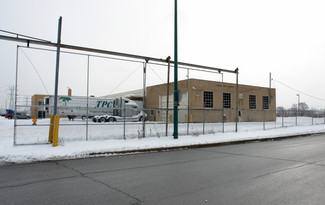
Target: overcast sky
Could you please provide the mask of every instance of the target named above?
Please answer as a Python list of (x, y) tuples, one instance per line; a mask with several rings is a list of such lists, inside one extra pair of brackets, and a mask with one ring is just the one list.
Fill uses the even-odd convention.
[[(300, 100), (307, 103), (310, 107), (325, 108), (324, 76), (325, 72), (325, 3), (321, 0), (275, 0), (271, 1), (257, 0), (229, 0), (225, 1), (215, 0), (178, 0), (179, 61), (232, 70), (239, 68), (239, 83), (244, 84), (269, 87), (269, 72), (273, 76), (272, 86), (277, 89), (277, 106), (291, 107), (292, 104), (297, 103), (297, 94), (300, 93)], [(59, 16), (63, 17), (62, 34), (62, 43), (165, 59), (168, 55), (174, 60), (173, 34), (174, 0), (107, 0), (77, 1), (2, 0), (0, 10), (0, 29), (56, 42)], [(122, 62), (90, 57), (90, 93), (96, 96), (142, 88), (142, 64)], [(55, 53), (21, 48), (19, 52), (19, 68), (18, 89), (21, 96), (37, 94), (54, 93), (54, 85)], [(59, 94), (66, 94), (67, 87), (72, 88), (74, 95), (86, 95), (87, 57), (67, 54), (61, 54)], [(16, 49), (17, 43), (0, 40), (0, 95), (0, 105), (2, 109), (9, 94), (9, 86), (15, 85)], [(166, 82), (166, 69), (152, 64), (148, 71), (148, 86)], [(221, 80), (221, 75), (209, 74), (202, 75), (190, 71), (190, 77), (208, 79)], [(225, 81), (234, 83), (234, 76), (225, 75)], [(186, 72), (180, 71), (180, 79), (186, 78)]]

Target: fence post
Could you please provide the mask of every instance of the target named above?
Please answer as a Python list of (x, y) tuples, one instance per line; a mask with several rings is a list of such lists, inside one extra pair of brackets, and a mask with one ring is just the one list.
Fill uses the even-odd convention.
[(168, 116), (169, 108), (169, 84), (170, 68), (170, 56), (167, 57), (168, 66), (167, 81), (167, 94), (166, 99), (167, 97), (166, 102), (166, 126), (165, 128), (166, 130), (165, 133), (166, 131), (165, 135), (168, 136), (168, 120), (169, 114)]
[(205, 106), (204, 106), (203, 119), (203, 134), (205, 134)]
[(265, 130), (265, 109), (263, 109), (263, 130)]
[(225, 120), (224, 105), (224, 92), (223, 77), (223, 72), (222, 75), (222, 133), (224, 133), (224, 128)]
[(189, 107), (189, 98), (190, 100), (189, 93), (189, 67), (187, 70), (187, 135), (189, 135), (189, 114), (190, 116), (189, 112), (190, 114)]
[(312, 109), (311, 113), (312, 111), (312, 125), (314, 125), (314, 111)]
[(296, 110), (296, 127), (298, 124), (298, 112)]
[(86, 116), (87, 114), (86, 119), (86, 141), (88, 141), (89, 129), (89, 121), (88, 123), (89, 119), (89, 54), (87, 57), (87, 105)]
[(224, 109), (222, 109), (222, 133), (224, 133), (224, 127), (225, 121), (226, 115), (225, 117)]
[(143, 70), (143, 110), (142, 125), (142, 138), (146, 137), (145, 136), (145, 116), (146, 100), (146, 91), (145, 93), (146, 89), (146, 70), (148, 61), (147, 59), (144, 63)]
[(49, 135), (48, 142), (52, 142), (53, 138), (53, 132), (54, 120), (54, 116), (52, 115), (50, 116), (50, 120)]
[(123, 104), (123, 118), (124, 122), (123, 127), (123, 135), (124, 141), (126, 139), (125, 135), (126, 129), (126, 115), (125, 102)]
[[(15, 95), (14, 102), (14, 129), (13, 144), (16, 145), (16, 128), (17, 124), (16, 119), (17, 119), (16, 115), (17, 109), (17, 94), (18, 78), (18, 57), (19, 51), (19, 47), (17, 44), (16, 57), (16, 67), (15, 84), (15, 90), (14, 97)], [(11, 102), (9, 106), (10, 108), (11, 110)], [(12, 93), (12, 90), (11, 91)], [(10, 98), (11, 100), (11, 97)]]

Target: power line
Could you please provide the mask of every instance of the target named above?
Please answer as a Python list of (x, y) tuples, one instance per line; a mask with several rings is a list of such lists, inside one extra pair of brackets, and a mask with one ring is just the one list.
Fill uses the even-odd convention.
[(305, 95), (312, 98), (322, 101), (325, 101), (325, 99), (319, 98), (308, 94), (296, 89), (285, 84), (277, 80), (273, 79), (275, 81), (290, 89)]
[(136, 72), (141, 65), (138, 66), (124, 79), (114, 88), (108, 93), (110, 94), (114, 91), (121, 85), (132, 75)]
[(149, 64), (148, 66), (153, 72), (161, 81), (161, 82), (165, 83), (163, 79), (162, 81), (162, 79), (154, 70), (154, 68), (153, 70)]
[(31, 64), (38, 76), (40, 80), (43, 85), (43, 86), (45, 89), (47, 94), (49, 95), (49, 93), (42, 79), (41, 78), (41, 77), (36, 68), (30, 59), (22, 49), (21, 50), (22, 52)]

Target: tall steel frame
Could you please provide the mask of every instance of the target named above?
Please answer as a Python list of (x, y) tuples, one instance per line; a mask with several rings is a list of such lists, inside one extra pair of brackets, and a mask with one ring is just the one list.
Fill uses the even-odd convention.
[[(27, 44), (27, 48), (31, 44), (53, 47), (57, 48), (55, 87), (56, 89), (59, 82), (58, 79), (59, 62), (61, 49), (73, 50), (107, 55), (116, 56), (134, 59), (139, 59), (145, 61), (146, 64), (150, 61), (162, 63), (167, 64), (173, 64), (175, 69), (174, 70), (174, 77), (176, 74), (175, 80), (178, 81), (177, 76), (177, 66), (179, 65), (193, 68), (197, 68), (205, 70), (211, 70), (216, 71), (220, 73), (231, 73), (236, 74), (236, 132), (238, 131), (237, 127), (238, 121), (238, 106), (239, 102), (238, 83), (238, 67), (234, 70), (230, 70), (200, 65), (182, 62), (178, 62), (177, 57), (177, 53), (174, 61), (164, 59), (138, 55), (118, 52), (99, 49), (79, 46), (66, 44), (61, 44), (61, 37), (62, 17), (60, 17), (58, 27), (58, 38), (57, 43), (50, 42), (35, 38), (28, 37), (24, 35), (16, 35), (16, 37), (0, 35), (0, 40), (13, 41)], [(177, 100), (178, 95), (176, 86), (174, 89), (174, 106), (174, 118), (177, 118), (178, 108)], [(177, 119), (174, 123), (174, 138), (177, 139), (178, 137), (178, 126)], [(55, 89), (54, 96), (58, 95), (57, 94), (57, 90)], [(54, 107), (57, 107), (57, 101), (54, 105)], [(173, 85), (177, 85), (176, 81)]]

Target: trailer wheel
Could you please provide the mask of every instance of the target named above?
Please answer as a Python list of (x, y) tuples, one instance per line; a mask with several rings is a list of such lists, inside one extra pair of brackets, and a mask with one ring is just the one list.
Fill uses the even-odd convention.
[(99, 120), (99, 122), (103, 123), (107, 121), (106, 120), (104, 117), (101, 117)]
[(112, 117), (107, 120), (110, 122), (115, 122), (116, 121), (114, 117), (113, 119)]

